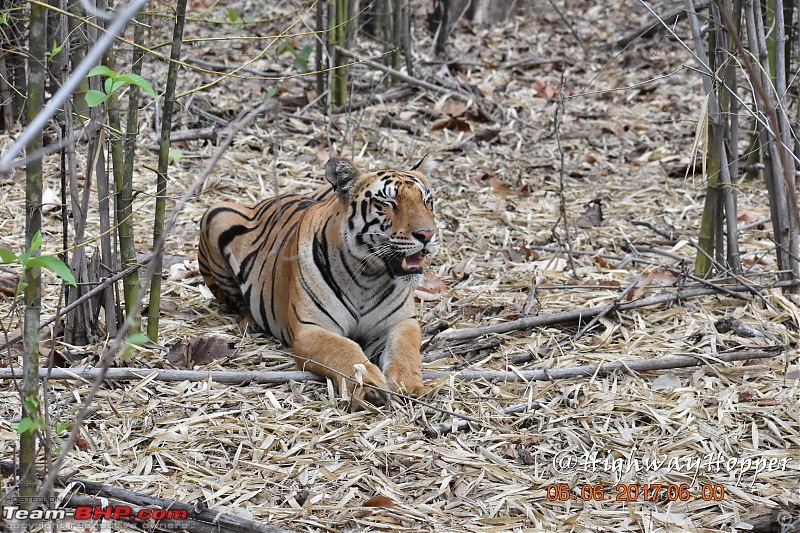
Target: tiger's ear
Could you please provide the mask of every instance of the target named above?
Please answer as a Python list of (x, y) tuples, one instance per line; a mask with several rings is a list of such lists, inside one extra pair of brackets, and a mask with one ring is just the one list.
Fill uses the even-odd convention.
[(358, 177), (359, 172), (351, 162), (344, 159), (331, 157), (327, 162), (325, 168), (326, 179), (330, 182), (339, 198), (345, 202), (349, 201), (349, 194)]
[(426, 176), (430, 176), (434, 169), (436, 165), (436, 161), (426, 153), (416, 164), (412, 166), (411, 171), (418, 171), (422, 173)]

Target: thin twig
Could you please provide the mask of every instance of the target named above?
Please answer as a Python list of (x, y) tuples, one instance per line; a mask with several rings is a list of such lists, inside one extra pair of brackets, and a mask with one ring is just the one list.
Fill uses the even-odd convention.
[(436, 92), (441, 92), (446, 93), (455, 98), (466, 102), (475, 96), (456, 92), (442, 86), (412, 77), (406, 74), (371, 60), (361, 57), (359, 54), (337, 46), (335, 48), (337, 52), (347, 56), (359, 62), (388, 74), (392, 77), (411, 85)]
[(566, 15), (558, 5), (552, 0), (548, 0), (550, 4), (558, 14), (573, 36), (584, 53), (584, 57), (588, 59), (591, 56), (583, 40), (578, 33), (576, 29)]
[[(102, 507), (107, 507), (111, 503), (103, 500), (108, 498), (140, 508), (159, 509), (184, 511), (187, 516), (187, 520), (171, 519), (162, 525), (169, 525), (171, 529), (178, 529), (198, 533), (229, 531), (255, 533), (293, 533), (293, 531), (268, 525), (225, 513), (199, 505), (190, 505), (176, 501), (147, 495), (109, 485), (74, 477), (65, 478), (57, 477), (57, 484), (65, 489), (68, 494), (64, 499), (63, 505), (67, 507), (75, 507), (79, 505), (88, 505)], [(0, 461), (0, 473), (7, 475), (16, 475), (15, 465), (9, 461)], [(138, 509), (132, 509), (132, 515), (115, 517), (124, 520), (142, 524), (134, 519)], [(96, 497), (79, 496), (73, 492), (81, 492)], [(38, 477), (44, 477), (45, 472), (37, 472)]]
[[(564, 90), (566, 71), (563, 71), (559, 91), (559, 98), (554, 117), (554, 131), (560, 156), (559, 173), (560, 220), (563, 220), (566, 242), (567, 253), (570, 266), (573, 273), (573, 279), (579, 279), (577, 269), (572, 252), (572, 246), (570, 234), (569, 223), (566, 207), (565, 174), (564, 168), (565, 164), (565, 154), (562, 146), (560, 132), (560, 123), (561, 117), (564, 111)], [(558, 224), (558, 220), (552, 231), (555, 238), (559, 241), (561, 240), (556, 230)]]
[[(74, 446), (83, 422), (98, 392), (104, 381), (103, 376), (109, 368), (115, 354), (122, 350), (130, 325), (127, 319), (118, 332), (116, 337), (109, 342), (107, 350), (100, 359), (99, 373), (76, 415), (67, 439), (63, 442), (61, 452), (56, 459), (50, 466), (47, 476), (43, 482), (39, 491), (39, 496), (44, 497), (50, 490), (66, 457)], [(266, 100), (255, 108), (242, 113), (242, 118), (234, 122), (220, 146), (201, 174), (185, 192), (175, 205), (169, 218), (165, 223), (163, 232), (160, 238), (153, 247), (153, 257), (162, 254), (166, 239), (180, 212), (189, 199), (193, 197), (208, 177), (216, 164), (233, 141), (234, 135), (256, 117), (270, 107), (275, 105), (274, 101)], [(133, 300), (135, 304), (128, 316), (137, 316), (141, 307), (141, 300), (140, 295), (145, 292), (155, 270), (155, 261), (151, 260), (143, 278), (143, 283)]]
[[(69, 305), (64, 307), (60, 312), (40, 324), (40, 329), (45, 327), (53, 323), (61, 316), (66, 315), (89, 299), (104, 291), (108, 287), (121, 279), (125, 276), (141, 268), (149, 263), (153, 256), (150, 254), (134, 265), (112, 276), (105, 278), (92, 289), (74, 301)], [(4, 350), (8, 347), (22, 340), (22, 335), (18, 335), (0, 346), (0, 351)]]
[(609, 304), (608, 304), (602, 309), (582, 328), (575, 334), (572, 340), (576, 341), (580, 338), (611, 311), (617, 308), (622, 301), (628, 294), (632, 290), (637, 286), (640, 280), (638, 278), (630, 284)]

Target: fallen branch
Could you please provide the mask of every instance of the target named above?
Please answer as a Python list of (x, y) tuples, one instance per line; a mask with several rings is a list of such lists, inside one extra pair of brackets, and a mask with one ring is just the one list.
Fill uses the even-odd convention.
[[(693, 367), (709, 363), (724, 362), (729, 363), (734, 361), (775, 357), (785, 351), (783, 346), (773, 346), (758, 350), (746, 350), (703, 356), (666, 356), (648, 360), (620, 361), (611, 362), (600, 365), (590, 365), (542, 370), (510, 372), (495, 372), (467, 371), (459, 373), (460, 379), (492, 379), (492, 375), (511, 374), (530, 380), (550, 380), (592, 376), (597, 374), (621, 371), (638, 372)], [(469, 421), (453, 418), (450, 422), (426, 429), (425, 434), (430, 437), (440, 436), (455, 431), (463, 430), (469, 427)], [(540, 408), (540, 402), (527, 402), (510, 406), (502, 410), (503, 415), (523, 412)], [(435, 372), (427, 372), (425, 378), (430, 379)], [(448, 374), (441, 371), (442, 377)]]
[[(472, 328), (445, 332), (434, 336), (431, 342), (464, 340), (476, 338), (483, 335), (507, 333), (513, 331), (555, 324), (579, 322), (590, 319), (604, 311), (608, 305), (603, 305), (591, 308), (522, 318), (516, 320)], [(680, 289), (673, 293), (667, 293), (620, 304), (616, 309), (623, 311), (716, 294), (721, 291), (716, 288), (697, 288), (699, 289), (684, 290)], [(738, 286), (731, 288), (726, 292), (730, 293), (747, 300), (750, 289)], [(773, 287), (784, 287), (787, 283), (794, 284), (798, 283), (797, 281), (777, 282)]]
[[(528, 381), (535, 380), (546, 381), (579, 377), (622, 370), (639, 371), (657, 370), (703, 365), (706, 361), (723, 362), (772, 357), (784, 351), (780, 345), (758, 350), (744, 350), (721, 354), (674, 356), (645, 360), (608, 362), (601, 365), (589, 365), (539, 370), (521, 370), (501, 371), (487, 370), (437, 371), (423, 371), (424, 380), (433, 380), (450, 377), (462, 380), (513, 381)], [(49, 371), (49, 380), (72, 380), (89, 382), (102, 375), (105, 381), (155, 380), (160, 381), (189, 381), (196, 382), (208, 380), (226, 384), (278, 384), (293, 381), (326, 381), (322, 376), (306, 371), (218, 371), (109, 368), (103, 372), (102, 368), (86, 368), (80, 369), (54, 368)], [(17, 368), (0, 368), (0, 380), (9, 379), (21, 371)], [(40, 369), (40, 378), (48, 375), (48, 369)]]
[[(72, 477), (68, 478), (58, 477), (55, 482), (69, 492), (81, 492), (91, 496), (83, 496), (72, 494), (64, 498), (63, 506), (74, 507), (85, 505), (103, 507), (110, 505), (126, 504), (132, 507), (130, 516), (114, 516), (114, 518), (141, 525), (142, 521), (136, 519), (135, 515), (141, 509), (159, 509), (185, 511), (188, 519), (165, 520), (162, 525), (172, 529), (185, 530), (194, 533), (230, 532), (253, 533), (295, 533), (292, 531), (227, 514), (199, 505), (190, 505), (175, 501), (146, 495), (116, 487)], [(16, 475), (14, 463), (7, 461), (0, 461), (0, 472), (6, 475)], [(117, 501), (115, 502), (103, 501), (106, 497)], [(45, 475), (42, 471), (41, 478)]]
[(617, 309), (622, 301), (640, 282), (640, 278), (638, 278), (630, 284), (610, 303), (606, 305), (585, 325), (577, 332), (573, 338), (573, 341), (577, 341), (580, 338), (612, 310)]
[(484, 340), (469, 344), (461, 345), (453, 347), (447, 347), (429, 351), (422, 356), (423, 362), (430, 362), (445, 358), (449, 358), (454, 356), (483, 350), (496, 348), (501, 344), (501, 340), (497, 338), (489, 338)]

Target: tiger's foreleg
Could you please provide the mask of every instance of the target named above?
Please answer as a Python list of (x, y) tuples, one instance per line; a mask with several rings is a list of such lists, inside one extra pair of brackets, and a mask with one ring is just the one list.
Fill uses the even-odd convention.
[[(353, 341), (317, 326), (305, 325), (294, 334), (292, 344), (296, 364), (300, 369), (310, 371), (328, 378), (338, 385), (340, 390), (347, 390), (350, 395), (359, 394), (375, 405), (388, 404), (389, 398), (385, 391), (389, 388), (379, 367), (369, 362), (359, 345)], [(358, 387), (355, 364), (363, 365), (366, 371), (361, 377), (365, 387)]]
[(427, 392), (422, 379), (420, 345), (421, 347), (421, 331), (417, 320), (413, 318), (407, 318), (396, 325), (388, 334), (386, 348), (380, 359), (381, 368), (383, 368), (387, 383), (392, 390), (414, 396), (420, 396)]

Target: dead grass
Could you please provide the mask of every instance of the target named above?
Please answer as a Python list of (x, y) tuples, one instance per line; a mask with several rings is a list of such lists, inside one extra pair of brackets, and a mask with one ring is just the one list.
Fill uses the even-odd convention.
[[(300, 531), (648, 531), (734, 531), (754, 517), (786, 510), (798, 516), (800, 421), (798, 413), (798, 357), (795, 351), (758, 365), (719, 365), (679, 371), (537, 383), (435, 382), (432, 403), (483, 420), (471, 430), (431, 439), (423, 431), (451, 418), (412, 403), (374, 412), (349, 413), (328, 385), (299, 382), (277, 386), (224, 386), (213, 383), (109, 383), (101, 393), (63, 472), (149, 494), (205, 506)], [(235, 356), (209, 363), (207, 369), (293, 369), (293, 362), (273, 339), (237, 333), (235, 317), (224, 315), (203, 285), (196, 264), (197, 224), (206, 207), (223, 197), (248, 202), (279, 192), (309, 190), (322, 180), (322, 163), (334, 151), (366, 167), (409, 166), (427, 151), (441, 160), (433, 178), (443, 245), (430, 270), (447, 286), (425, 294), (418, 307), (422, 323), (458, 329), (518, 318), (536, 283), (535, 313), (549, 313), (608, 303), (638, 277), (665, 269), (631, 261), (575, 256), (580, 287), (567, 284), (571, 276), (563, 255), (530, 248), (553, 243), (552, 230), (558, 218), (558, 153), (553, 132), (555, 101), (547, 97), (547, 87), (558, 88), (561, 71), (549, 65), (525, 69), (502, 68), (503, 63), (530, 57), (568, 56), (566, 110), (562, 120), (568, 213), (573, 223), (592, 199), (602, 199), (603, 226), (573, 229), (575, 251), (627, 256), (633, 243), (647, 243), (686, 257), (686, 264), (655, 254), (641, 254), (680, 273), (695, 254), (685, 240), (696, 236), (704, 191), (702, 177), (686, 171), (702, 101), (700, 77), (680, 67), (690, 61), (673, 42), (656, 37), (635, 43), (626, 51), (586, 60), (556, 12), (545, 6), (502, 26), (457, 30), (450, 56), (483, 64), (454, 71), (427, 62), (431, 36), (415, 26), (417, 74), (469, 85), (501, 111), (497, 125), (474, 119), (482, 99), (473, 100), (461, 116), (472, 130), (499, 128), (496, 138), (454, 150), (470, 133), (432, 128), (447, 100), (427, 93), (328, 119), (315, 105), (304, 107), (313, 81), (302, 77), (283, 81), (229, 80), (183, 100), (178, 122), (185, 128), (211, 125), (198, 109), (227, 121), (259, 101), (269, 87), (277, 88), (284, 111), (259, 121), (239, 134), (202, 193), (188, 204), (169, 238), (160, 343), (164, 348), (137, 351), (129, 366), (164, 367), (167, 347), (205, 334), (220, 337), (235, 345)], [(599, 327), (574, 343), (567, 338), (574, 328), (551, 327), (502, 335), (501, 347), (426, 364), (426, 369), (536, 369), (683, 354), (712, 354), (724, 347), (797, 346), (798, 302), (772, 289), (763, 301), (711, 297), (606, 316)], [(640, 24), (643, 14), (633, 1), (582, 9), (582, 2), (567, 2), (579, 32), (591, 50)], [(0, 243), (16, 251), (24, 231), (22, 176), (3, 178)], [(154, 191), (153, 154), (143, 147), (138, 156), (136, 235), (140, 250), (147, 251)], [(215, 148), (205, 141), (187, 141), (183, 159), (170, 167), (170, 192), (176, 197), (192, 183)], [(263, 42), (235, 41), (191, 44), (186, 53), (209, 61), (238, 64), (256, 54)], [(741, 248), (750, 258), (750, 280), (775, 269), (767, 224), (744, 231)], [(48, 393), (53, 424), (70, 420), (89, 385), (50, 382)], [(684, 484), (691, 488), (687, 501), (671, 501), (664, 488), (653, 501), (616, 502), (620, 485)], [(19, 416), (18, 394), (8, 381), (1, 388), (0, 440), (9, 457), (17, 437), (10, 424)], [(743, 224), (769, 216), (765, 190), (759, 183), (737, 183)], [(284, 16), (260, 29), (263, 35), (285, 28), (292, 9), (245, 4), (241, 16)], [(383, 92), (384, 78), (359, 66), (352, 69), (357, 98)], [(758, 339), (716, 331), (715, 321), (733, 317), (765, 334)], [(251, 26), (221, 28), (193, 22), (186, 35), (251, 34)], [(46, 215), (44, 239), (51, 254), (59, 243), (60, 221), (56, 213)], [(273, 49), (251, 66), (266, 71), (290, 68), (290, 56), (276, 57)], [(675, 243), (659, 245), (660, 236), (628, 220), (642, 220), (678, 235)], [(57, 307), (58, 287), (50, 277), (42, 314), (50, 317)], [(501, 409), (523, 401), (539, 402), (541, 408), (506, 417)], [(416, 134), (379, 126), (386, 116), (416, 125)], [(572, 490), (570, 501), (548, 501), (548, 487), (563, 485)], [(179, 92), (211, 80), (208, 74), (187, 72)], [(100, 346), (64, 347), (95, 363)], [(724, 486), (722, 501), (703, 501), (704, 485)], [(603, 501), (583, 501), (584, 485), (603, 487)], [(6, 299), (2, 302), (4, 328), (20, 327)], [(362, 506), (375, 495), (390, 497), (393, 508)], [(47, 187), (59, 190), (56, 161), (48, 165)], [(153, 38), (170, 33), (169, 21), (154, 20)], [(151, 118), (142, 121), (144, 145), (154, 143)], [(163, 64), (145, 68), (148, 79), (162, 79)], [(224, 19), (225, 6), (216, 6), (203, 16)], [(661, 467), (643, 467), (643, 460), (667, 460)], [(652, 280), (646, 294), (669, 289)], [(513, 364), (527, 353), (530, 361)]]

